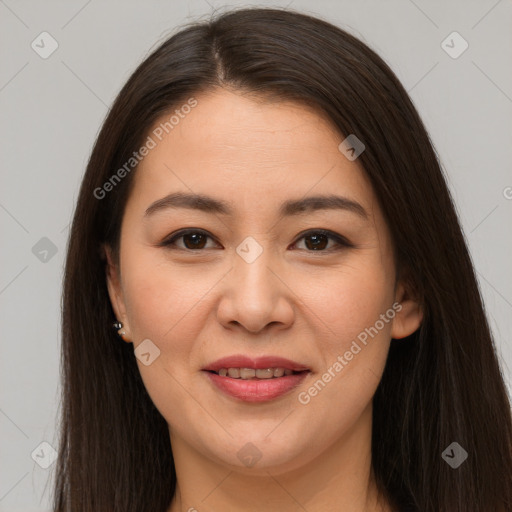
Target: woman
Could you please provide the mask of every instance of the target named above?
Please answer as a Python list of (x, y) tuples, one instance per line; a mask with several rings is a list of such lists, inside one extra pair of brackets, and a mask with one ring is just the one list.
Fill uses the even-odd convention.
[(427, 133), (404, 88), (383, 60), (356, 38), (322, 20), (291, 11), (272, 9), (241, 9), (186, 27), (166, 41), (138, 67), (118, 96), (98, 136), (81, 187), (68, 247), (63, 296), (63, 403), (60, 447), (55, 487), (54, 511), (192, 511), (245, 510), (483, 512), (512, 510), (512, 426), (510, 406), (469, 255), (446, 183)]

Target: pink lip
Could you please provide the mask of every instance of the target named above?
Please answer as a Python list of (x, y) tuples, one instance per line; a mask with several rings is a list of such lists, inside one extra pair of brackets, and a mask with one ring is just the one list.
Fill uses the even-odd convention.
[(232, 356), (224, 357), (204, 367), (203, 370), (214, 371), (218, 372), (222, 368), (249, 368), (256, 369), (279, 368), (289, 369), (295, 371), (302, 371), (310, 369), (306, 366), (288, 359), (276, 356), (264, 356), (253, 359), (243, 355), (234, 355)]
[[(249, 402), (261, 402), (274, 399), (287, 393), (300, 384), (309, 372), (309, 368), (302, 364), (288, 359), (276, 356), (264, 356), (253, 359), (243, 355), (234, 355), (219, 359), (203, 368), (204, 373), (217, 388), (226, 394), (238, 399)], [(282, 368), (292, 370), (300, 373), (269, 379), (256, 379), (247, 380), (221, 376), (212, 372), (217, 372), (222, 368), (250, 368), (255, 369)]]
[(287, 393), (299, 385), (308, 374), (308, 371), (272, 379), (260, 379), (246, 380), (227, 377), (223, 377), (215, 373), (204, 371), (205, 374), (216, 387), (225, 393), (235, 398), (248, 402), (262, 402), (274, 399)]

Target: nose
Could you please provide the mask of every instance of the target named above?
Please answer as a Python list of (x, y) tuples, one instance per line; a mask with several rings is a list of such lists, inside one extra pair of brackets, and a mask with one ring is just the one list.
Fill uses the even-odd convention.
[(294, 296), (291, 285), (287, 283), (284, 268), (262, 243), (250, 238), (248, 244), (241, 243), (233, 257), (233, 264), (232, 268), (223, 281), (222, 295), (218, 307), (217, 315), (219, 322), (227, 328), (231, 329), (235, 326), (240, 329), (253, 333), (259, 333), (263, 331), (285, 329), (292, 325), (294, 320), (294, 311), (293, 304)]

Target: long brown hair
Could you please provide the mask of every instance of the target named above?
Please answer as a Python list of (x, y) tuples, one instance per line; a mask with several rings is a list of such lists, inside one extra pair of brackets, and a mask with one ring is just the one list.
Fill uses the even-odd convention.
[[(265, 8), (245, 8), (228, 11), (205, 22), (190, 23), (162, 43), (134, 72), (116, 98), (98, 136), (82, 182), (70, 234), (62, 295), (62, 393), (59, 448), (54, 491), (54, 512), (166, 512), (177, 486), (167, 424), (152, 402), (142, 382), (131, 344), (121, 342), (111, 326), (115, 319), (107, 292), (102, 244), (109, 244), (118, 258), (121, 221), (136, 167), (99, 200), (96, 193), (144, 142), (155, 120), (203, 91), (226, 86), (274, 99), (293, 100), (310, 105), (328, 116), (343, 135), (354, 134), (367, 146), (358, 159), (369, 177), (391, 231), (400, 275), (409, 281), (420, 299), (425, 314), (420, 328), (406, 339), (392, 340), (386, 367), (373, 401), (372, 464), (379, 488), (398, 506), (412, 505), (422, 512), (483, 512), (512, 510), (512, 424), (510, 404), (472, 264), (449, 191), (429, 135), (406, 92), (388, 65), (359, 39), (321, 19), (288, 10)], [(467, 450), (468, 458), (455, 470), (440, 455), (454, 441)]]

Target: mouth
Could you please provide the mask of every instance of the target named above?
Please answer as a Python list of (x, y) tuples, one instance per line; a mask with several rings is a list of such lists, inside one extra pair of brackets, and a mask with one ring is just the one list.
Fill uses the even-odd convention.
[(233, 379), (250, 380), (267, 380), (279, 378), (286, 376), (294, 375), (310, 371), (308, 370), (296, 371), (288, 368), (278, 367), (272, 368), (235, 368), (231, 367), (229, 368), (221, 368), (217, 371), (211, 370), (205, 370), (221, 377), (225, 377)]
[(220, 359), (204, 368), (202, 370), (216, 391), (220, 391), (229, 397), (248, 402), (262, 402), (272, 400), (287, 394), (302, 383), (311, 370), (304, 365), (284, 358), (269, 356), (253, 359), (240, 355)]

